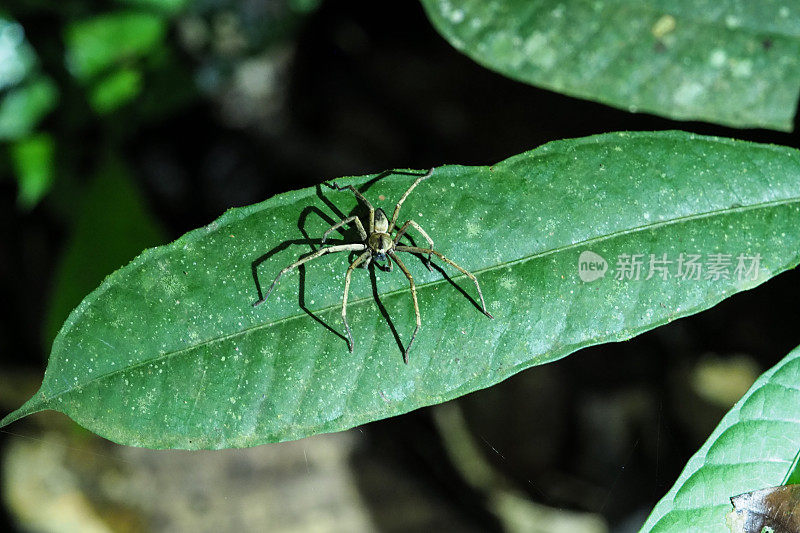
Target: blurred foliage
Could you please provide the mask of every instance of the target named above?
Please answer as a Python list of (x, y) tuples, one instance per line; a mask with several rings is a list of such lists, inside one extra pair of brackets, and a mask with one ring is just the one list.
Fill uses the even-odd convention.
[(39, 71), (39, 61), (31, 45), (25, 38), (24, 30), (20, 24), (6, 17), (0, 11), (0, 141), (19, 140), (31, 134), (38, 124), (56, 105), (57, 91), (53, 82)]
[(67, 27), (65, 37), (67, 66), (72, 74), (81, 81), (90, 79), (118, 63), (127, 63), (153, 52), (162, 43), (166, 30), (166, 21), (157, 15), (131, 11), (121, 11), (115, 13), (93, 17), (87, 20), (70, 23)]
[(246, 3), (229, 0), (113, 0), (99, 10), (94, 2), (73, 0), (61, 2), (12, 1), (0, 8), (0, 175), (11, 173), (17, 184), (17, 207), (30, 211), (46, 199), (43, 209), (61, 218), (68, 233), (53, 285), (43, 336), (48, 344), (72, 308), (110, 272), (121, 266), (143, 248), (163, 242), (167, 237), (138, 188), (132, 164), (125, 155), (127, 145), (139, 136), (143, 128), (170, 118), (205, 96), (224, 111), (243, 110), (231, 122), (243, 126), (268, 118), (257, 110), (282, 101), (278, 89), (280, 74), (293, 55), (284, 51), (300, 20), (317, 7), (317, 0), (286, 0)]
[(183, 9), (192, 3), (192, 0), (116, 0), (118, 4), (123, 4), (140, 7), (157, 9), (165, 13), (176, 13)]
[(91, 104), (94, 110), (99, 114), (104, 114), (112, 111), (121, 105), (137, 96), (142, 88), (142, 76), (139, 70), (123, 68), (98, 81), (91, 91), (90, 98)]
[[(68, 180), (67, 188), (83, 188), (82, 180), (66, 162), (79, 160), (87, 145), (74, 146), (74, 140), (90, 129), (104, 130), (103, 140), (111, 151), (121, 151), (127, 139), (135, 138), (141, 124), (162, 119), (194, 102), (200, 93), (217, 102), (232, 117), (231, 122), (243, 127), (267, 119), (257, 109), (271, 106), (273, 112), (281, 100), (277, 85), (291, 55), (284, 50), (303, 17), (316, 10), (319, 0), (282, 0), (244, 3), (233, 0), (115, 0), (100, 12), (92, 2), (76, 0), (56, 3), (29, 1), (12, 2), (0, 10), (0, 141), (12, 143), (0, 149), (13, 153), (21, 207), (32, 208), (47, 194), (55, 180)], [(32, 145), (44, 149), (39, 132), (49, 132), (48, 162), (35, 169), (18, 161), (22, 153), (31, 153)], [(35, 43), (26, 34), (26, 22), (31, 21)], [(70, 157), (60, 157), (64, 150), (70, 150)]]
[(78, 208), (78, 216), (56, 272), (53, 296), (47, 315), (45, 335), (49, 344), (70, 312), (83, 298), (86, 294), (99, 284), (108, 273), (123, 265), (144, 248), (158, 244), (165, 240), (164, 231), (144, 205), (144, 200), (125, 168), (119, 161), (113, 160), (102, 165), (87, 187), (81, 204)]
[(18, 182), (18, 200), (20, 205), (27, 208), (34, 206), (51, 187), (53, 178), (54, 141), (49, 134), (38, 134), (22, 140), (14, 144), (11, 151), (15, 171)]
[(13, 88), (4, 94), (0, 106), (0, 140), (17, 140), (32, 134), (39, 122), (55, 107), (58, 95), (57, 89), (50, 79), (45, 77), (39, 77), (22, 86)]

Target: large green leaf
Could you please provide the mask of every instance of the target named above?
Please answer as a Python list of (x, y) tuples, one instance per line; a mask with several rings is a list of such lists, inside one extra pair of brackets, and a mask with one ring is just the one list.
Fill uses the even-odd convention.
[(790, 131), (800, 88), (800, 3), (796, 0), (702, 0), (614, 0), (605, 2), (589, 0), (421, 0), (433, 24), (452, 45), (481, 64), (510, 77), (545, 88), (635, 111), (646, 111), (678, 119), (699, 119), (740, 127), (764, 127)]
[(800, 447), (800, 346), (774, 367), (762, 375), (742, 398), (725, 416), (707, 441), (689, 461), (673, 487), (656, 506), (641, 531), (666, 532), (697, 531), (727, 533), (726, 515), (731, 509), (730, 498), (735, 495), (782, 484)]
[[(340, 253), (309, 263), (302, 276), (286, 276), (265, 305), (251, 307), (258, 296), (250, 268), (255, 261), (264, 286), (286, 265), (317, 243), (316, 238), (333, 222), (357, 207), (352, 195), (323, 186), (282, 194), (257, 205), (231, 210), (216, 221), (165, 246), (148, 250), (110, 277), (75, 309), (56, 338), (41, 390), (2, 424), (43, 409), (61, 410), (82, 425), (117, 442), (151, 447), (214, 448), (252, 445), (339, 430), (439, 402), (497, 383), (520, 370), (560, 358), (590, 344), (626, 339), (648, 329), (711, 306), (727, 296), (756, 285), (798, 263), (800, 251), (800, 155), (796, 150), (674, 132), (607, 135), (555, 142), (489, 167), (441, 166), (408, 197), (401, 220), (412, 216), (432, 235), (438, 249), (477, 274), (494, 321), (476, 309), (474, 286), (462, 275), (445, 282), (437, 269), (429, 273), (418, 258), (405, 257), (417, 281), (423, 325), (406, 366), (397, 339), (407, 343), (414, 323), (411, 299), (403, 273), (371, 271), (377, 282), (378, 305), (367, 271), (355, 272), (348, 315), (355, 339), (355, 353), (349, 353), (341, 333), (340, 304), (347, 257)], [(727, 254), (761, 258), (753, 279), (738, 279), (731, 266), (727, 278), (646, 277), (649, 254), (677, 261), (680, 253)], [(645, 254), (645, 271), (639, 280), (617, 279), (611, 272), (592, 282), (580, 281), (577, 259), (588, 250), (614, 265), (625, 254)], [(387, 208), (407, 188), (414, 176), (396, 172), (368, 183), (367, 195)], [(365, 185), (369, 177), (343, 179), (344, 183)]]

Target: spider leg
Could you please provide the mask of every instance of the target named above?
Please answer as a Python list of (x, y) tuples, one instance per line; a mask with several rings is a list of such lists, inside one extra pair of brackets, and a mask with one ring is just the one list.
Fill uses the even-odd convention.
[(362, 251), (366, 249), (366, 245), (362, 244), (343, 244), (320, 249), (309, 255), (296, 261), (290, 265), (286, 267), (277, 275), (266, 294), (259, 300), (253, 303), (253, 308), (265, 302), (271, 293), (281, 277), (283, 275), (305, 263), (326, 254), (344, 251)]
[(371, 204), (354, 186), (350, 185), (344, 186), (340, 186), (335, 182), (331, 184), (335, 188), (340, 191), (344, 190), (348, 190), (352, 191), (356, 198), (363, 202), (369, 211), (369, 227), (368, 229), (370, 234), (374, 231), (374, 227), (375, 209)]
[(368, 237), (360, 220), (357, 216), (351, 216), (335, 224), (324, 233), (322, 237), (321, 242), (323, 245), (326, 242), (328, 235), (332, 232), (349, 223), (354, 222), (356, 226), (360, 236), (365, 243)]
[(414, 280), (411, 274), (400, 259), (392, 252), (389, 252), (389, 256), (394, 260), (406, 276), (409, 282), (412, 296), (416, 320), (416, 326), (409, 342), (403, 354), (404, 363), (408, 364), (409, 358), (408, 354), (419, 330), (421, 326), (421, 320)]
[[(430, 250), (434, 248), (434, 244), (432, 239), (430, 237), (416, 222), (412, 220), (408, 220), (400, 229), (397, 234), (394, 240), (394, 243), (396, 246), (400, 239), (406, 232), (408, 227), (410, 226), (414, 228), (425, 238), (429, 245)], [(427, 260), (425, 264), (429, 271), (433, 271), (431, 264), (431, 256), (430, 252), (427, 256)]]
[(370, 258), (371, 252), (367, 250), (351, 263), (347, 270), (345, 278), (345, 284), (342, 309), (342, 317), (345, 327), (347, 335), (349, 351), (352, 353), (354, 349), (354, 344), (352, 334), (346, 317), (347, 303), (352, 271), (366, 260)]
[(420, 182), (428, 178), (432, 175), (434, 169), (432, 167), (425, 175), (419, 176), (409, 188), (402, 196), (396, 205), (389, 227), (388, 232), (390, 233), (395, 227), (401, 206), (408, 196)]
[(442, 260), (458, 270), (470, 278), (475, 283), (480, 300), (483, 313), (490, 318), (494, 318), (487, 310), (480, 286), (476, 277), (471, 273), (440, 253), (434, 250), (411, 246), (404, 246), (400, 245), (395, 247), (395, 250), (399, 251), (423, 254), (431, 254), (435, 255)]

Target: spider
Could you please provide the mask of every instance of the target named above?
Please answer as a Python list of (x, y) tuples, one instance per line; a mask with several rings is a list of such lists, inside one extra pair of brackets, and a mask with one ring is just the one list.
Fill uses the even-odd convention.
[[(277, 275), (265, 296), (253, 304), (254, 307), (265, 302), (282, 276), (292, 270), (307, 262), (327, 254), (345, 251), (362, 252), (350, 265), (346, 271), (342, 309), (342, 317), (347, 335), (348, 349), (352, 353), (354, 349), (353, 337), (346, 316), (349, 289), (353, 270), (363, 264), (365, 268), (373, 261), (386, 261), (385, 270), (392, 271), (392, 261), (400, 268), (409, 281), (416, 319), (416, 325), (409, 342), (403, 353), (404, 362), (408, 365), (408, 354), (421, 326), (421, 320), (414, 278), (395, 252), (404, 252), (426, 256), (425, 265), (432, 272), (431, 256), (434, 255), (467, 276), (474, 282), (480, 299), (482, 311), (488, 318), (494, 318), (487, 310), (479, 283), (474, 275), (434, 249), (434, 243), (428, 234), (414, 220), (408, 220), (397, 230), (396, 224), (402, 204), (419, 183), (432, 175), (433, 169), (418, 177), (397, 202), (391, 222), (381, 208), (375, 209), (365, 197), (352, 185), (340, 186), (333, 182), (332, 187), (338, 191), (349, 190), (368, 208), (368, 230), (367, 232), (358, 216), (351, 216), (333, 225), (322, 236), (321, 241), (324, 245), (331, 232), (353, 222), (363, 242), (328, 246), (318, 250), (298, 260), (286, 267)], [(410, 227), (414, 228), (427, 241), (429, 248), (401, 245), (400, 240)], [(393, 239), (392, 234), (396, 229), (396, 233)]]

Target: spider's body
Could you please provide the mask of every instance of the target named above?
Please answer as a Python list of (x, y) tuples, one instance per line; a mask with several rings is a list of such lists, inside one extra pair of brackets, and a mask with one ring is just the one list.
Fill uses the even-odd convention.
[[(264, 297), (252, 305), (256, 306), (266, 301), (282, 275), (311, 260), (326, 254), (343, 251), (362, 252), (349, 266), (346, 273), (342, 312), (342, 317), (346, 329), (349, 351), (353, 351), (354, 343), (346, 316), (347, 304), (351, 275), (354, 269), (362, 265), (366, 267), (373, 261), (387, 261), (387, 270), (392, 271), (392, 263), (396, 263), (409, 280), (416, 318), (416, 327), (404, 352), (404, 362), (408, 364), (408, 353), (421, 326), (421, 322), (415, 284), (412, 276), (395, 252), (405, 252), (427, 256), (425, 266), (431, 271), (431, 255), (434, 255), (468, 276), (476, 285), (483, 313), (490, 318), (494, 318), (486, 309), (480, 286), (474, 275), (433, 249), (433, 241), (423, 229), (413, 220), (407, 220), (392, 238), (400, 208), (407, 197), (418, 184), (432, 175), (433, 169), (417, 178), (396, 204), (391, 222), (381, 208), (375, 209), (361, 193), (351, 185), (342, 187), (332, 184), (338, 190), (349, 189), (369, 209), (368, 230), (367, 232), (358, 216), (352, 216), (335, 224), (322, 235), (321, 243), (325, 243), (329, 234), (343, 226), (352, 223), (356, 226), (362, 241), (358, 243), (335, 245), (320, 249), (284, 268), (277, 276)], [(410, 226), (414, 228), (428, 241), (429, 249), (399, 244), (400, 239)]]
[(374, 230), (369, 236), (366, 243), (367, 247), (372, 253), (373, 258), (385, 262), (387, 253), (393, 250), (394, 246), (394, 242), (391, 236), (388, 232), (389, 222), (383, 210), (379, 208), (375, 212), (375, 226)]

